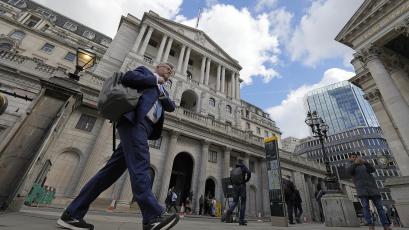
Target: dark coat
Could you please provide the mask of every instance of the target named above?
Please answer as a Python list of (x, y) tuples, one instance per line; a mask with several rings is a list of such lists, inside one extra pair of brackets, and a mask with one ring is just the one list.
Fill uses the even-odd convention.
[(347, 166), (347, 171), (351, 176), (356, 188), (358, 197), (365, 197), (380, 196), (380, 193), (375, 181), (374, 177), (370, 174), (374, 172), (375, 172), (375, 168), (370, 164), (367, 161), (363, 164), (357, 164), (353, 162), (351, 162), (351, 164)]
[[(147, 114), (154, 104), (159, 98), (160, 94), (160, 91), (158, 87), (157, 80), (156, 76), (150, 70), (143, 66), (139, 66), (135, 70), (126, 72), (122, 77), (121, 81), (124, 86), (130, 87), (136, 89), (141, 92), (143, 92), (141, 96), (135, 109), (131, 111), (124, 114), (123, 116), (128, 119), (131, 123), (135, 125), (144, 119)], [(163, 108), (161, 117), (153, 126), (153, 133), (149, 136), (149, 140), (154, 140), (159, 138), (163, 127), (164, 117), (164, 111), (170, 112), (174, 111), (176, 107), (174, 102), (169, 98), (168, 92), (164, 89), (166, 98), (160, 99)]]

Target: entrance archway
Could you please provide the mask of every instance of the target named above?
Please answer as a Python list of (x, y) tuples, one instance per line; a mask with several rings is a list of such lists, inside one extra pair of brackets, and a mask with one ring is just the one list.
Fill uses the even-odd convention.
[(173, 163), (172, 172), (169, 185), (169, 188), (174, 188), (174, 190), (178, 196), (177, 205), (181, 205), (181, 202), (185, 201), (186, 198), (191, 190), (191, 184), (193, 168), (194, 162), (191, 156), (187, 153), (182, 152), (178, 154), (175, 158)]
[(205, 196), (210, 198), (214, 198), (215, 196), (215, 186), (216, 188), (214, 180), (212, 178), (208, 178), (206, 181), (205, 186)]

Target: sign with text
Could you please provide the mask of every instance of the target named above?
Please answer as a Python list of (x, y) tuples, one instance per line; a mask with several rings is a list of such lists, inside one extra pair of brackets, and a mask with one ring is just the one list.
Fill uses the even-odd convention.
[(264, 140), (265, 145), (266, 157), (267, 171), (269, 186), (269, 190), (270, 206), (271, 216), (284, 217), (285, 215), (284, 209), (284, 205), (283, 192), (281, 184), (281, 170), (279, 158), (279, 152), (277, 138), (275, 135)]

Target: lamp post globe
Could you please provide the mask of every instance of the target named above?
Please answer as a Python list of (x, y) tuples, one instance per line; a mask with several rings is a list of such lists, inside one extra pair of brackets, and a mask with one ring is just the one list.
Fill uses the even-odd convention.
[(92, 67), (96, 62), (96, 55), (92, 50), (88, 49), (78, 48), (76, 54), (76, 61), (75, 72), (73, 73), (69, 73), (69, 77), (74, 80), (78, 81), (79, 79), (78, 73), (86, 69), (88, 69)]

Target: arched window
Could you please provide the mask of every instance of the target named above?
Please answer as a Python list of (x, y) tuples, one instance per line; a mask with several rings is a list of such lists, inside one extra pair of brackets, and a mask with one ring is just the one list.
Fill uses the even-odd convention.
[(230, 114), (232, 113), (232, 107), (230, 105), (226, 105), (226, 112)]
[(25, 37), (25, 33), (22, 31), (17, 30), (13, 32), (10, 36), (10, 38), (20, 41)]
[(211, 107), (215, 107), (216, 103), (214, 98), (209, 98), (209, 104)]

